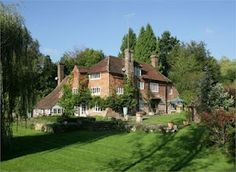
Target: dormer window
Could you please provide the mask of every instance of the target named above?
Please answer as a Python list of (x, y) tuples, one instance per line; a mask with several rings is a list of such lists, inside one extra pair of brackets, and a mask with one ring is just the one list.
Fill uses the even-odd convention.
[(135, 76), (140, 77), (142, 75), (142, 71), (139, 67), (135, 67), (134, 70)]
[(95, 74), (90, 74), (89, 77), (90, 80), (94, 80), (102, 78), (101, 77), (101, 73), (93, 73)]

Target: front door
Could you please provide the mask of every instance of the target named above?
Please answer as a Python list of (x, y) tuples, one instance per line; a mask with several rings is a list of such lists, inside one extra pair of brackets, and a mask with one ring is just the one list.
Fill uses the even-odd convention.
[(80, 116), (85, 117), (87, 116), (87, 108), (85, 104), (81, 104), (80, 107)]

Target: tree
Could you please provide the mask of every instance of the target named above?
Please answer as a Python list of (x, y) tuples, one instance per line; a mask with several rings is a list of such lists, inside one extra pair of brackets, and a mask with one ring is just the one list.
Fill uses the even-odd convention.
[(129, 32), (125, 35), (124, 36), (122, 40), (122, 43), (120, 48), (120, 52), (118, 56), (120, 57), (124, 57), (124, 50), (128, 48), (132, 50), (134, 50), (136, 43), (136, 35), (132, 29), (133, 28), (129, 28), (128, 31)]
[(64, 63), (65, 65), (65, 74), (67, 74), (68, 75), (72, 70), (74, 66), (74, 65), (78, 65), (80, 67), (90, 67), (95, 64), (102, 60), (105, 56), (103, 52), (100, 50), (96, 50), (87, 48), (84, 50), (79, 50), (77, 49), (73, 51), (71, 51), (64, 53), (64, 54), (60, 61)]
[(56, 64), (52, 62), (50, 56), (45, 56), (41, 54), (40, 53), (37, 63), (37, 86), (38, 98), (40, 98), (45, 96), (48, 94), (56, 87), (57, 83), (55, 79), (55, 78), (57, 75), (57, 68)]
[(64, 85), (62, 91), (63, 94), (59, 101), (59, 104), (62, 108), (63, 106), (64, 111), (63, 115), (66, 116), (72, 116), (74, 114), (74, 110), (75, 102), (72, 91), (69, 85)]
[(0, 76), (1, 84), (1, 147), (2, 153), (7, 150), (12, 134), (11, 128), (11, 124), (13, 120), (13, 112), (16, 112), (17, 109), (21, 116), (27, 117), (27, 112), (31, 112), (35, 99), (35, 94), (36, 86), (35, 82), (36, 78), (36, 63), (38, 56), (38, 45), (37, 41), (34, 41), (31, 36), (24, 24), (23, 19), (17, 11), (17, 9), (13, 6), (7, 6), (0, 2), (0, 24), (1, 28), (0, 32), (1, 42), (0, 40), (1, 54), (0, 66), (1, 74)]
[(207, 103), (209, 107), (213, 109), (224, 108), (225, 110), (229, 110), (227, 109), (232, 106), (234, 102), (233, 98), (231, 97), (230, 96), (224, 89), (223, 85), (220, 83), (218, 83), (214, 86), (213, 86), (211, 90), (208, 94), (208, 98)]
[(125, 80), (124, 89), (124, 94), (119, 98), (121, 98), (120, 103), (121, 101), (121, 107), (128, 107), (128, 112), (133, 111), (137, 104), (136, 97), (137, 93), (132, 81), (130, 79), (126, 78)]
[(230, 60), (230, 59), (226, 57), (222, 57), (219, 62), (220, 68), (221, 78), (221, 82), (225, 84), (223, 85), (234, 85), (235, 88), (236, 86), (236, 60)]
[(158, 46), (157, 46), (159, 58), (159, 71), (164, 75), (168, 77), (168, 76), (170, 69), (171, 66), (170, 63), (171, 60), (169, 55), (171, 51), (179, 42), (176, 37), (171, 36), (171, 33), (169, 31), (165, 31), (158, 40)]
[(200, 88), (201, 90), (200, 99), (200, 103), (199, 110), (201, 111), (210, 112), (211, 110), (211, 108), (209, 94), (212, 90), (215, 84), (212, 78), (212, 76), (210, 72), (207, 67), (203, 70), (205, 70), (204, 77), (201, 82)]
[(141, 27), (141, 28), (137, 41), (134, 52), (134, 58), (139, 61), (142, 62), (149, 63), (151, 62), (150, 57), (153, 54), (157, 53), (157, 44), (156, 37), (154, 33), (150, 24), (147, 24), (146, 29), (143, 28), (145, 27)]
[(202, 79), (203, 75), (203, 73), (201, 70), (201, 66), (197, 61), (193, 54), (189, 55), (184, 44), (180, 45), (179, 45), (174, 48), (173, 49), (170, 54), (170, 58), (174, 59), (176, 59), (172, 61), (171, 68), (169, 73), (169, 77), (175, 84), (180, 94), (186, 103), (190, 104), (196, 104), (197, 98), (198, 100), (198, 95), (200, 91), (199, 88), (199, 84)]

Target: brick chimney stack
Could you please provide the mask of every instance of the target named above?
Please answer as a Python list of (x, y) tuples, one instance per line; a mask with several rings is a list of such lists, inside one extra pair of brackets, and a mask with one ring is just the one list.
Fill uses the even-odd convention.
[(133, 53), (130, 49), (126, 49), (124, 50), (125, 60), (125, 74), (126, 74), (128, 78), (132, 78), (133, 77), (134, 69)]
[(152, 55), (150, 56), (151, 60), (151, 64), (154, 68), (158, 68), (158, 59), (157, 55)]
[(60, 62), (59, 62), (57, 66), (57, 74), (58, 86), (64, 78), (64, 64)]

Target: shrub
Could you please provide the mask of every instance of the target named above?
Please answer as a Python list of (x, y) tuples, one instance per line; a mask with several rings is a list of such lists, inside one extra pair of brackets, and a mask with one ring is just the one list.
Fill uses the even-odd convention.
[(201, 114), (201, 118), (203, 123), (204, 123), (207, 128), (209, 132), (209, 136), (208, 141), (210, 144), (215, 144), (221, 146), (226, 146), (227, 150), (225, 150), (229, 153), (235, 152), (235, 146), (231, 146), (235, 144), (235, 120), (236, 120), (235, 116), (232, 112), (228, 112), (223, 110), (215, 110), (214, 112), (208, 113), (205, 112)]

